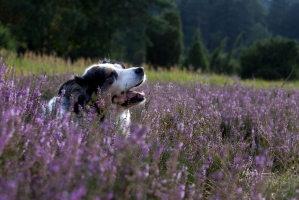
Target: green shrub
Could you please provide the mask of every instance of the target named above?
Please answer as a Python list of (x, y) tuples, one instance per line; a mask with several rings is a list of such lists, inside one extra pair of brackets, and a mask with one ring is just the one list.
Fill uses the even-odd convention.
[(297, 41), (278, 37), (255, 42), (251, 47), (244, 47), (241, 53), (240, 58), (240, 62), (242, 67), (241, 74), (242, 78), (249, 78), (253, 77), (260, 78), (268, 80), (273, 80), (286, 79), (292, 72), (291, 79), (299, 78), (299, 69), (298, 71), (299, 63), (299, 47)]
[(7, 28), (0, 22), (0, 49), (15, 50), (15, 44), (11, 36), (9, 29)]

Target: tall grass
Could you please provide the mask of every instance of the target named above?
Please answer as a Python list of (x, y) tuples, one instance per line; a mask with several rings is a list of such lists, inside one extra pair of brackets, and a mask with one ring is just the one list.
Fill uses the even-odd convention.
[(128, 139), (119, 134), (118, 124), (108, 120), (100, 124), (97, 116), (90, 112), (81, 118), (81, 123), (77, 123), (76, 116), (71, 112), (62, 120), (54, 113), (43, 116), (43, 108), (49, 98), (57, 93), (57, 89), (73, 72), (51, 75), (45, 74), (29, 73), (25, 76), (14, 72), (5, 62), (1, 61), (0, 68), (0, 177), (0, 199), (179, 199), (299, 199), (298, 169), (299, 135), (299, 109), (298, 105), (299, 93), (298, 89), (282, 89), (278, 87), (262, 88), (244, 86), (238, 83), (209, 84), (194, 80), (182, 83), (153, 80), (149, 74), (149, 80), (140, 88), (145, 92), (147, 100), (145, 104), (131, 109), (132, 116), (131, 135)]
[[(98, 60), (94, 60), (81, 58), (73, 62), (69, 59), (64, 59), (56, 56), (55, 54), (51, 55), (36, 54), (31, 52), (26, 52), (18, 56), (16, 53), (0, 50), (0, 56), (5, 62), (7, 66), (13, 66), (17, 75), (39, 74), (43, 73), (51, 76), (62, 73), (77, 74), (82, 74), (85, 68), (90, 65), (98, 62)], [(299, 88), (299, 81), (289, 81), (284, 84), (285, 80), (275, 81), (266, 81), (254, 78), (252, 79), (243, 80), (236, 76), (232, 76), (211, 74), (203, 74), (200, 72), (193, 72), (182, 70), (177, 67), (173, 67), (170, 71), (159, 68), (158, 71), (152, 70), (150, 66), (143, 64), (142, 66), (146, 69), (148, 80), (154, 82), (159, 82), (163, 83), (174, 82), (182, 84), (188, 84), (192, 82), (200, 82), (206, 84), (224, 85), (229, 84), (240, 84), (248, 86), (252, 86), (258, 88), (264, 87), (269, 88), (277, 87), (292, 88)], [(128, 63), (127, 67), (132, 67)]]

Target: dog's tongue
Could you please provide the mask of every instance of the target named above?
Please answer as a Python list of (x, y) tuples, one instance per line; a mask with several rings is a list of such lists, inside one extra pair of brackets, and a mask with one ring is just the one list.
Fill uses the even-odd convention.
[(136, 98), (144, 98), (144, 94), (139, 92), (132, 91), (128, 91), (127, 93), (126, 91), (126, 95), (127, 99), (130, 99), (135, 97)]
[(128, 99), (134, 98), (137, 94), (138, 93), (133, 91), (129, 91), (125, 93), (125, 94)]
[(145, 97), (144, 93), (140, 93), (138, 91), (136, 97), (139, 98), (144, 98)]
[(113, 99), (113, 102), (116, 103), (120, 103), (120, 104), (125, 102), (125, 101), (129, 100), (133, 98), (144, 98), (144, 94), (142, 93), (137, 92), (133, 91), (128, 91), (124, 94), (115, 96)]

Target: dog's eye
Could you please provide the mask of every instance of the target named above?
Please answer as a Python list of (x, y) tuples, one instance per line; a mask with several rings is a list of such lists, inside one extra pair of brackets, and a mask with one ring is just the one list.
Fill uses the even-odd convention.
[(110, 84), (111, 84), (116, 80), (118, 75), (116, 74), (118, 73), (111, 73), (106, 79), (106, 81)]

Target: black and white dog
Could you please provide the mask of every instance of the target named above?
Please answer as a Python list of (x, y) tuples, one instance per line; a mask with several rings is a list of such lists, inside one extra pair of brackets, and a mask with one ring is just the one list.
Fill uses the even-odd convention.
[[(146, 79), (143, 67), (135, 67), (126, 69), (122, 63), (108, 60), (104, 60), (87, 68), (82, 76), (76, 76), (63, 84), (60, 88), (58, 93), (61, 97), (55, 97), (50, 100), (47, 106), (49, 111), (52, 112), (53, 108), (57, 103), (60, 98), (60, 106), (58, 110), (62, 118), (69, 110), (71, 110), (78, 114), (82, 111), (83, 112), (87, 111), (91, 107), (95, 109), (98, 114), (100, 114), (102, 121), (105, 117), (103, 114), (103, 108), (96, 103), (98, 99), (94, 99), (100, 91), (100, 96), (107, 101), (117, 106), (115, 120), (119, 120), (121, 126), (126, 129), (130, 122), (130, 113), (128, 109), (145, 101), (145, 97), (144, 93), (133, 91), (132, 89), (141, 85)], [(125, 130), (126, 134), (129, 131)], [(71, 99), (73, 103), (71, 105)]]

